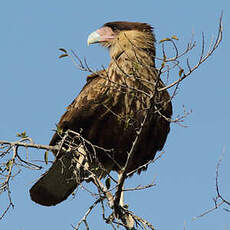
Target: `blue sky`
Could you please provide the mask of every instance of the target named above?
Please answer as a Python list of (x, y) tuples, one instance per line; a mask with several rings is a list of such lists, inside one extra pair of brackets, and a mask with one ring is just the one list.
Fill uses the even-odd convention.
[[(220, 13), (224, 10), (224, 40), (214, 55), (187, 79), (181, 84), (179, 92), (173, 103), (175, 116), (181, 113), (183, 104), (188, 109), (194, 112), (184, 121), (188, 128), (183, 128), (175, 124), (171, 125), (171, 130), (165, 149), (165, 156), (140, 176), (134, 176), (126, 182), (127, 186), (150, 183), (155, 176), (157, 186), (145, 191), (126, 193), (125, 198), (130, 205), (130, 209), (148, 220), (158, 229), (183, 229), (184, 223), (188, 230), (215, 229), (230, 229), (230, 214), (221, 208), (202, 218), (192, 221), (193, 217), (214, 206), (212, 199), (215, 195), (215, 167), (220, 155), (224, 150), (224, 158), (220, 173), (221, 190), (226, 198), (230, 200), (229, 168), (230, 156), (229, 129), (229, 119), (230, 110), (229, 101), (229, 89), (230, 81), (228, 68), (229, 64), (230, 38), (230, 4), (228, 0), (210, 1), (201, 1), (195, 0), (191, 2), (179, 0), (173, 1), (96, 1), (33, 1), (23, 0), (19, 1), (2, 1), (0, 9), (1, 47), (0, 64), (0, 83), (1, 87), (0, 94), (1, 109), (0, 118), (0, 139), (16, 140), (16, 133), (24, 131), (37, 143), (48, 144), (56, 124), (66, 107), (75, 98), (84, 84), (87, 74), (77, 69), (69, 59), (58, 59), (60, 47), (73, 50), (82, 58), (86, 57), (89, 65), (96, 69), (100, 69), (102, 65), (108, 65), (109, 57), (107, 50), (96, 45), (87, 47), (87, 36), (107, 21), (121, 20), (147, 22), (154, 26), (157, 40), (177, 34), (179, 47), (185, 46), (194, 32), (198, 45), (201, 40), (201, 32), (205, 32), (206, 42), (210, 41), (212, 37), (217, 32)], [(74, 200), (70, 199), (55, 207), (48, 208), (37, 205), (30, 200), (28, 190), (42, 172), (38, 171), (30, 171), (25, 169), (12, 183), (12, 195), (15, 206), (0, 223), (0, 229), (36, 230), (41, 229), (72, 229), (71, 224), (75, 225), (82, 216), (93, 199), (85, 190), (78, 189), (77, 196)], [(90, 218), (92, 229), (109, 228), (104, 226), (101, 220), (100, 209), (96, 210)], [(43, 151), (30, 150), (29, 154), (39, 159), (43, 159)], [(0, 212), (5, 207), (7, 197), (3, 195), (0, 198)], [(197, 60), (199, 56), (199, 45), (191, 55), (191, 60)], [(161, 46), (157, 45), (158, 51)]]

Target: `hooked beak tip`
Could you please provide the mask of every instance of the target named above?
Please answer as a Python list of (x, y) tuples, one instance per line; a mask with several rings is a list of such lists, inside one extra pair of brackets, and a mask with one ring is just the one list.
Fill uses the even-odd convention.
[(95, 31), (96, 32), (92, 32), (88, 37), (87, 43), (89, 47), (90, 43), (91, 44), (100, 42), (100, 35)]

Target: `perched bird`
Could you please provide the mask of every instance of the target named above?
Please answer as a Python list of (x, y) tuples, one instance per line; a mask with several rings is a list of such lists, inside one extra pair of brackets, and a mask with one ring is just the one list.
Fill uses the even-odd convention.
[[(107, 23), (97, 30), (89, 35), (88, 40), (88, 44), (98, 43), (108, 48), (111, 60), (108, 68), (94, 73), (88, 76), (86, 84), (73, 102), (69, 106), (56, 127), (63, 132), (70, 130), (80, 133), (81, 137), (88, 141), (85, 146), (81, 144), (77, 151), (86, 154), (88, 159), (87, 166), (89, 170), (94, 171), (99, 178), (105, 177), (112, 170), (117, 171), (120, 175), (125, 165), (128, 177), (137, 171), (139, 173), (147, 168), (147, 163), (154, 159), (157, 151), (162, 150), (170, 129), (170, 120), (172, 113), (171, 97), (166, 90), (161, 90), (165, 85), (159, 77), (159, 73), (155, 66), (155, 39), (152, 27), (146, 23), (117, 21)], [(84, 179), (83, 175), (77, 175), (74, 168), (80, 165), (77, 163), (73, 166), (72, 155), (68, 158), (65, 153), (61, 156), (58, 156), (51, 167), (38, 181), (30, 190), (31, 199), (39, 204), (48, 206), (57, 204), (66, 199)], [(51, 146), (60, 145), (62, 138), (58, 130), (52, 138), (50, 144)], [(127, 158), (130, 153), (132, 156), (127, 163)], [(80, 162), (85, 164), (85, 158)], [(91, 146), (96, 146), (95, 150)]]

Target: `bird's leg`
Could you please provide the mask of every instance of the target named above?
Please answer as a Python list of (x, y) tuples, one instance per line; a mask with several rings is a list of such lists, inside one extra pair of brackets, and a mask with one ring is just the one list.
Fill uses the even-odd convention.
[[(123, 183), (120, 197), (119, 205), (122, 207), (124, 207), (124, 193), (123, 188), (124, 190), (124, 185)], [(122, 176), (122, 172), (119, 172), (118, 175), (118, 185), (120, 182), (120, 180)]]
[(126, 205), (124, 205), (124, 179), (123, 175), (124, 171), (120, 171), (119, 173), (118, 171), (118, 189), (115, 196), (114, 209), (114, 213), (116, 218), (120, 219), (122, 222), (126, 227), (126, 229), (130, 229), (128, 230), (134, 229), (134, 225), (135, 223), (134, 219), (127, 209)]
[(118, 173), (118, 177), (117, 190), (115, 194), (114, 203), (114, 213), (117, 218), (120, 218), (122, 215), (122, 209), (124, 205), (124, 190), (123, 192), (124, 182), (123, 171), (119, 171)]

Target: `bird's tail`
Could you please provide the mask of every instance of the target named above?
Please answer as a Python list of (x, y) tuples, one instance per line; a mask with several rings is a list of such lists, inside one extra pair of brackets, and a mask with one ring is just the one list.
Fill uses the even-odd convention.
[(83, 169), (87, 168), (87, 161), (85, 161), (86, 156), (83, 148), (80, 147), (78, 152), (79, 152), (77, 157), (75, 153), (71, 153), (71, 152), (64, 154), (59, 158), (56, 159), (53, 164), (47, 172), (34, 184), (30, 190), (30, 195), (32, 200), (40, 205), (49, 206), (55, 205), (65, 200), (75, 189), (84, 179), (86, 175), (82, 175), (87, 171)]

